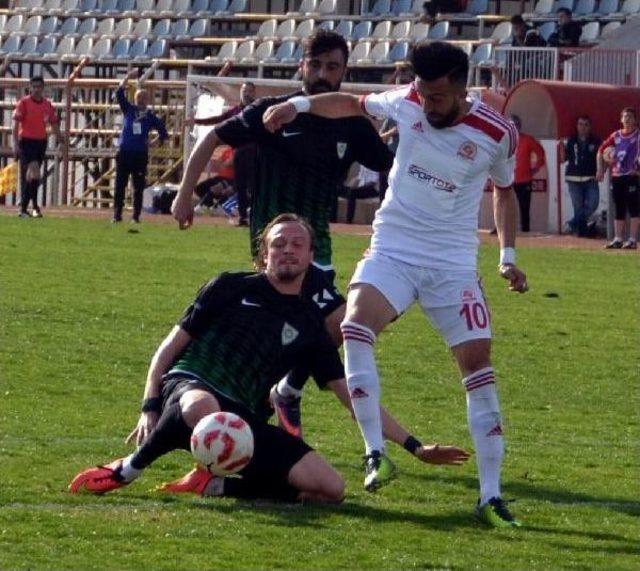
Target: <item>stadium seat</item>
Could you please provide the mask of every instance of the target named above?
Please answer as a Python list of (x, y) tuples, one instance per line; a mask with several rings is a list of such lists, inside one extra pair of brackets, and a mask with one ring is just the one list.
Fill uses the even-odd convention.
[(274, 54), (261, 60), (264, 63), (279, 63), (285, 60), (291, 60), (295, 51), (296, 47), (296, 42), (293, 40), (286, 40), (277, 49)]
[(19, 35), (25, 37), (30, 35), (34, 35), (38, 34), (39, 29), (42, 24), (42, 16), (30, 16), (25, 22), (24, 20), (20, 29), (13, 32), (13, 34)]
[(146, 58), (146, 55), (149, 49), (149, 41), (145, 38), (140, 38), (132, 43), (128, 51), (126, 58), (133, 60), (137, 58)]
[(41, 7), (33, 12), (35, 14), (39, 14), (48, 16), (61, 15), (62, 13), (62, 0), (46, 0)]
[(372, 42), (368, 41), (364, 41), (357, 43), (351, 52), (349, 57), (348, 64), (351, 65), (357, 65), (359, 61), (367, 59), (372, 48)]
[(582, 27), (580, 38), (580, 45), (585, 45), (583, 44), (590, 45), (596, 43), (599, 37), (600, 33), (600, 23), (596, 21), (585, 23)]
[(508, 41), (512, 34), (512, 27), (511, 22), (507, 21), (503, 21), (496, 25), (489, 39), (493, 43), (499, 44), (504, 43)]
[(6, 25), (7, 19), (7, 15), (5, 14), (0, 14), (0, 30), (3, 30), (5, 25)]
[(573, 19), (579, 20), (586, 19), (593, 19), (595, 10), (595, 0), (578, 0), (575, 10), (573, 12)]
[(150, 36), (157, 38), (168, 38), (172, 36), (171, 29), (171, 20), (167, 18), (157, 20), (151, 32)]
[(411, 10), (411, 0), (394, 0), (391, 5), (391, 13), (397, 17), (407, 13)]
[(116, 8), (117, 14), (125, 17), (138, 17), (139, 15), (136, 9), (136, 0), (118, 0)]
[(422, 14), (423, 8), (424, 0), (413, 0), (413, 1), (409, 10), (405, 12), (401, 12), (398, 16), (405, 17), (410, 17)]
[(15, 0), (12, 10), (13, 13), (22, 13), (32, 15), (34, 9), (42, 8), (43, 0)]
[(167, 40), (163, 39), (157, 39), (150, 45), (147, 53), (148, 57), (153, 59), (157, 59), (166, 58), (168, 50), (168, 45)]
[(605, 39), (616, 30), (622, 26), (622, 23), (619, 21), (612, 21), (605, 24), (602, 29), (600, 35), (600, 39)]
[(247, 36), (248, 38), (256, 40), (260, 40), (266, 38), (270, 38), (275, 36), (276, 31), (278, 23), (276, 19), (272, 18), (262, 22), (255, 36)]
[(18, 52), (20, 48), (22, 41), (22, 37), (17, 35), (12, 34), (4, 41), (0, 47), (0, 55), (12, 54)]
[(430, 24), (418, 22), (412, 27), (409, 38), (411, 42), (416, 43), (427, 39), (429, 34), (430, 28)]
[(39, 35), (47, 35), (56, 33), (60, 26), (60, 22), (58, 16), (50, 16), (43, 19), (40, 27), (38, 31)]
[(102, 15), (102, 13), (99, 9), (98, 4), (98, 0), (80, 0), (77, 5), (66, 12), (70, 14), (76, 14), (85, 16), (92, 15)]
[(335, 26), (335, 22), (332, 20), (323, 20), (318, 26), (319, 29), (321, 29), (329, 31), (334, 31)]
[(296, 29), (296, 22), (294, 18), (281, 21), (276, 30), (274, 36), (269, 39), (273, 39), (277, 41), (281, 41), (285, 39), (293, 36)]
[(233, 61), (239, 62), (244, 58), (248, 57), (252, 57), (255, 50), (255, 40), (246, 40), (239, 44), (236, 50), (233, 55)]
[(376, 0), (371, 11), (371, 12), (366, 13), (362, 16), (374, 18), (387, 15), (391, 13), (391, 0)]
[(75, 49), (75, 44), (76, 40), (72, 37), (67, 36), (61, 38), (56, 48), (56, 51), (54, 56), (47, 57), (47, 59), (58, 59), (64, 56), (69, 56), (73, 54)]
[(120, 60), (125, 60), (130, 58), (129, 53), (131, 46), (131, 40), (128, 38), (120, 38), (113, 44), (112, 55), (113, 59)]
[(220, 48), (218, 52), (215, 56), (211, 56), (206, 58), (208, 61), (219, 62), (233, 61), (235, 52), (236, 52), (238, 45), (238, 41), (226, 41)]
[(129, 34), (121, 34), (120, 37), (138, 38), (143, 37), (149, 37), (152, 32), (152, 22), (151, 18), (145, 18), (137, 21), (135, 25)]
[(358, 41), (368, 40), (377, 41), (383, 40), (390, 37), (392, 28), (392, 21), (382, 21), (377, 23), (372, 33), (367, 37), (361, 38), (360, 37)]
[(246, 57), (241, 60), (241, 63), (262, 62), (272, 57), (274, 52), (274, 40), (267, 40), (259, 44), (252, 55)]
[(75, 46), (73, 53), (67, 55), (62, 57), (62, 61), (69, 60), (73, 60), (78, 59), (85, 56), (90, 56), (93, 45), (93, 39), (85, 36), (81, 38), (79, 42)]
[(203, 37), (208, 34), (209, 20), (205, 18), (201, 18), (196, 20), (191, 21), (191, 23), (186, 34), (178, 35), (174, 38), (179, 41), (183, 41), (188, 40), (199, 37)]
[(493, 48), (492, 44), (488, 43), (484, 43), (479, 45), (472, 54), (469, 61), (471, 67), (491, 65), (493, 62), (492, 51), (493, 53)]
[(96, 41), (93, 46), (91, 50), (91, 60), (99, 60), (110, 59), (112, 56), (112, 48), (113, 42), (111, 38), (107, 38), (103, 37)]
[(100, 14), (105, 15), (116, 15), (118, 12), (117, 5), (119, 0), (100, 0), (97, 10)]
[(37, 50), (38, 40), (38, 36), (34, 35), (25, 37), (23, 41), (18, 52), (13, 55), (13, 58), (34, 58), (38, 56)]
[(134, 27), (134, 20), (130, 17), (118, 19), (113, 31), (113, 36), (118, 37), (126, 36), (131, 35), (132, 31)]
[(364, 20), (357, 23), (353, 29), (352, 35), (349, 39), (353, 41), (358, 41), (367, 37), (371, 35), (373, 26), (371, 21)]
[(523, 18), (527, 20), (532, 20), (547, 19), (553, 16), (552, 12), (554, 4), (554, 0), (537, 0), (534, 9), (533, 13), (527, 13), (523, 14)]
[(281, 61), (282, 64), (299, 64), (303, 57), (303, 47), (302, 43), (299, 43), (291, 57), (292, 58), (283, 58)]
[(305, 38), (309, 36), (313, 31), (315, 27), (315, 21), (312, 19), (303, 19), (297, 26), (293, 32), (293, 33), (282, 39), (289, 40), (300, 40)]
[(337, 0), (322, 0), (318, 6), (318, 13), (321, 15), (331, 15), (336, 13)]
[(229, 0), (211, 0), (209, 7), (209, 13), (216, 15), (224, 14), (228, 10), (229, 4)]
[(393, 27), (390, 37), (394, 41), (398, 41), (409, 38), (411, 33), (412, 21), (407, 20), (396, 23)]
[(157, 0), (157, 2), (154, 11), (153, 11), (156, 16), (159, 15), (162, 17), (167, 18), (175, 17), (175, 13), (172, 8), (173, 4), (172, 0)]
[(76, 17), (69, 17), (64, 20), (58, 30), (54, 35), (57, 37), (75, 37), (76, 34), (79, 27), (79, 19)]
[(338, 26), (333, 30), (344, 38), (348, 40), (352, 37), (354, 25), (352, 20), (343, 20), (338, 23)]
[(202, 18), (210, 15), (209, 7), (210, 3), (210, 0), (192, 0), (191, 4), (188, 11), (190, 15), (195, 16)]
[[(94, 32), (85, 32), (85, 35), (87, 35), (95, 40), (97, 40), (105, 36), (114, 37), (115, 22), (115, 18), (111, 17), (107, 17), (98, 20)], [(82, 35), (82, 28), (86, 21), (88, 20), (84, 20), (80, 25), (78, 32)], [(96, 18), (90, 18), (89, 20), (96, 22)]]
[(595, 15), (606, 16), (610, 14), (617, 13), (619, 5), (619, 0), (600, 0), (598, 8)]
[(55, 55), (56, 52), (57, 42), (56, 38), (52, 36), (46, 36), (40, 40), (36, 49), (37, 57), (46, 58), (49, 56)]
[(189, 29), (189, 21), (186, 17), (178, 20), (173, 21), (171, 28), (171, 34), (174, 38), (183, 37), (187, 36)]
[(248, 6), (248, 0), (232, 0), (232, 1), (227, 10), (224, 14), (230, 14), (230, 15), (242, 13), (246, 13)]
[(136, 10), (138, 14), (138, 17), (145, 18), (149, 18), (157, 14), (156, 13), (155, 0), (136, 0)]
[(174, 0), (172, 3), (172, 8), (174, 12), (178, 18), (184, 18), (188, 17), (192, 15), (191, 11), (191, 0)]
[(372, 61), (375, 64), (388, 64), (392, 62), (389, 58), (390, 49), (390, 45), (391, 45), (389, 41), (382, 41), (375, 44), (369, 54), (368, 59)]
[(428, 40), (444, 40), (448, 38), (450, 25), (449, 21), (440, 21), (430, 28), (428, 35)]
[(297, 11), (293, 11), (287, 12), (287, 16), (301, 16), (307, 14), (314, 14), (317, 10), (317, 0), (302, 0), (302, 1)]
[(410, 46), (410, 42), (406, 41), (397, 41), (392, 48), (389, 53), (389, 60), (394, 63), (399, 62), (406, 61), (408, 57)]
[(555, 15), (559, 9), (564, 8), (569, 10), (573, 12), (574, 6), (574, 0), (554, 0), (554, 5), (552, 9), (552, 15), (556, 16)]
[(537, 27), (537, 31), (544, 40), (547, 41), (551, 35), (556, 29), (557, 25), (555, 21), (548, 21)]
[(622, 4), (619, 12), (615, 12), (608, 15), (608, 18), (617, 19), (624, 19), (630, 16), (640, 13), (640, 0), (625, 0)]

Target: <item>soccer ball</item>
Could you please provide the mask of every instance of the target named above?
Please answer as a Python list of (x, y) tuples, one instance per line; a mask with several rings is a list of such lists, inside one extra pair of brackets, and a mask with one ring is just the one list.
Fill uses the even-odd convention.
[(194, 428), (190, 442), (192, 454), (199, 463), (208, 469), (211, 474), (218, 476), (226, 476), (236, 473), (246, 466), (252, 458), (254, 447), (254, 440), (252, 431), (247, 422), (237, 415), (230, 412), (216, 412), (201, 419)]
[(616, 158), (616, 152), (615, 147), (611, 146), (610, 146), (606, 148), (605, 148), (602, 153), (602, 157), (605, 163), (611, 165), (615, 162)]

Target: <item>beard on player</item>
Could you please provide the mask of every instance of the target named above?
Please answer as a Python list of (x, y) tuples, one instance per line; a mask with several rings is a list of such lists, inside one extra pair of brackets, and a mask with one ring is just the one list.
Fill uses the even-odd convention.
[(426, 113), (426, 118), (430, 125), (436, 129), (443, 129), (452, 126), (456, 121), (460, 112), (460, 104), (456, 101), (449, 112), (445, 114), (433, 112)]
[(309, 95), (314, 95), (319, 94), (339, 91), (340, 87), (340, 83), (333, 85), (328, 81), (324, 79), (318, 79), (314, 81), (310, 81), (305, 78), (303, 82), (305, 92)]
[(301, 275), (305, 273), (307, 268), (301, 266), (300, 262), (297, 258), (291, 257), (287, 257), (279, 262), (276, 267), (274, 272), (275, 276), (279, 281), (287, 283), (293, 282), (295, 280)]

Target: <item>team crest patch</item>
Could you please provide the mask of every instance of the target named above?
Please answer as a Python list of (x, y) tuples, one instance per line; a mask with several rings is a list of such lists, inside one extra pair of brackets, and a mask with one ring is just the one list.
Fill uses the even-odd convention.
[(472, 161), (475, 159), (477, 152), (477, 148), (476, 144), (471, 141), (466, 141), (461, 144), (458, 150), (457, 155), (467, 160)]
[(337, 142), (336, 148), (337, 150), (337, 154), (340, 159), (344, 158), (347, 148), (347, 143), (345, 142)]
[(467, 287), (462, 290), (461, 299), (462, 297), (462, 302), (471, 302), (476, 300), (476, 297), (474, 289), (469, 287)]
[(292, 326), (286, 322), (285, 323), (282, 330), (281, 337), (281, 342), (283, 346), (290, 345), (298, 336), (299, 332)]

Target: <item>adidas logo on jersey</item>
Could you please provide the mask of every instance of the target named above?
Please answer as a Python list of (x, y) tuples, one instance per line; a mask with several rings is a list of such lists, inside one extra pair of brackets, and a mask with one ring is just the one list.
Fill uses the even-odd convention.
[(369, 396), (368, 393), (361, 388), (357, 386), (350, 394), (350, 398), (353, 399), (365, 398)]
[(424, 133), (423, 124), (422, 126), (422, 121), (417, 121), (419, 122), (414, 123), (411, 129), (420, 133)]
[(497, 424), (492, 430), (487, 433), (486, 437), (493, 436), (501, 436), (503, 433), (502, 429), (500, 424)]
[(298, 337), (299, 333), (295, 328), (286, 322), (285, 323), (282, 330), (281, 337), (281, 342), (283, 346), (290, 345)]

